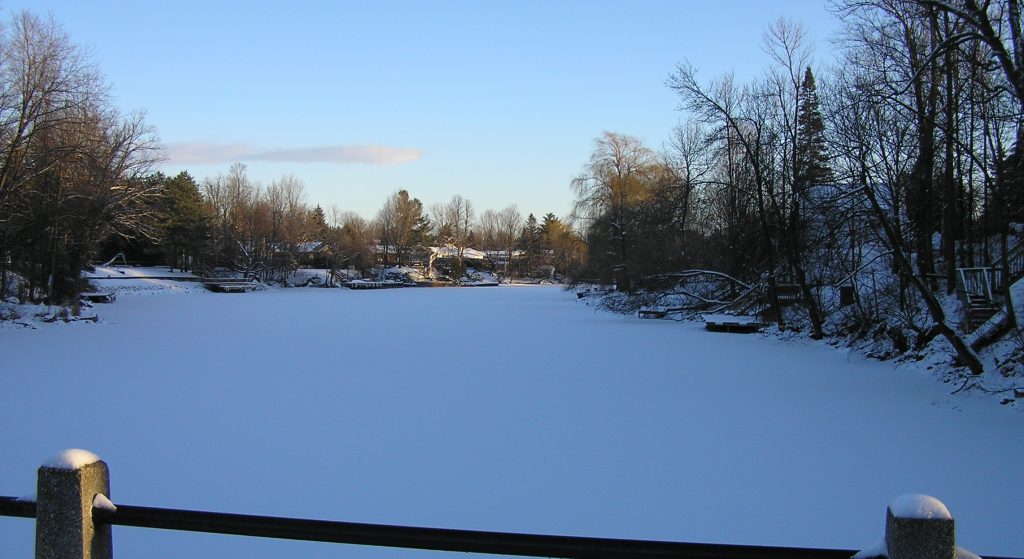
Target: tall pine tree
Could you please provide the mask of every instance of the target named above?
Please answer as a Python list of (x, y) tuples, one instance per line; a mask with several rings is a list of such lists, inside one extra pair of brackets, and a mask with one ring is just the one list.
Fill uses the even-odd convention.
[(196, 182), (189, 173), (183, 171), (174, 177), (166, 180), (163, 194), (161, 218), (162, 242), (167, 263), (174, 268), (185, 269), (193, 269), (203, 263), (199, 262), (205, 253), (207, 237), (209, 230), (209, 219), (204, 208), (203, 198)]
[(536, 217), (531, 213), (521, 231), (519, 241), (519, 248), (525, 252), (525, 269), (524, 271), (527, 275), (532, 273), (534, 266), (538, 265), (541, 254), (541, 231)]
[(826, 184), (832, 180), (832, 172), (829, 166), (824, 124), (812, 69), (808, 67), (800, 87), (797, 121), (797, 150), (793, 184), (798, 193), (806, 192), (807, 188), (814, 185)]

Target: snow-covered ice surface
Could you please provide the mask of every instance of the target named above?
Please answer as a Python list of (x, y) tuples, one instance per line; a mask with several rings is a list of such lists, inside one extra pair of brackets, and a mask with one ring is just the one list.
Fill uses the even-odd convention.
[[(899, 495), (922, 492), (942, 499), (957, 520), (958, 544), (980, 554), (1024, 557), (1024, 483), (1024, 416), (983, 397), (952, 391), (918, 368), (869, 361), (823, 344), (707, 332), (700, 323), (644, 320), (595, 311), (557, 287), (502, 287), (490, 289), (408, 289), (371, 291), (280, 289), (244, 294), (158, 292), (122, 293), (114, 304), (101, 306), (101, 322), (0, 331), (3, 388), (0, 392), (0, 495), (31, 494), (40, 460), (64, 448), (88, 448), (109, 463), (114, 503), (361, 522), (624, 538), (861, 549), (883, 536), (886, 505)], [(418, 552), (116, 527), (113, 534), (118, 557), (414, 557)], [(34, 525), (26, 519), (0, 518), (0, 557), (31, 557)]]

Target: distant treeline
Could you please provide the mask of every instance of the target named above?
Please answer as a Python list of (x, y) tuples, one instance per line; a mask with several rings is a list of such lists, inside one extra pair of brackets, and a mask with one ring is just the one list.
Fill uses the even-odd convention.
[(579, 269), (586, 255), (580, 236), (550, 212), (539, 222), (532, 214), (524, 218), (514, 204), (499, 211), (487, 210), (478, 215), (471, 201), (457, 194), (449, 202), (425, 208), (422, 202), (401, 189), (388, 196), (371, 221), (353, 212), (307, 205), (302, 180), (289, 175), (263, 186), (248, 178), (244, 164), (235, 163), (228, 173), (198, 182), (185, 171), (174, 177), (155, 175), (153, 181), (162, 185), (161, 201), (155, 211), (158, 235), (108, 243), (103, 253), (125, 252), (129, 259), (140, 259), (184, 269), (209, 270), (226, 269), (268, 281), (279, 280), (302, 265), (334, 270), (351, 268), (367, 274), (380, 266), (404, 266), (426, 262), (430, 253), (427, 247), (453, 247), (460, 266), (467, 248), (492, 252), (501, 266), (496, 271), (512, 276), (531, 275), (542, 265), (553, 265), (561, 272)]
[(586, 253), (582, 240), (569, 226), (550, 213), (539, 222), (533, 215), (522, 217), (515, 206), (476, 213), (470, 201), (458, 195), (428, 209), (402, 189), (389, 196), (373, 221), (353, 213), (306, 205), (302, 181), (289, 175), (264, 186), (249, 179), (244, 164), (233, 165), (227, 174), (198, 181), (185, 172), (170, 178), (154, 170), (162, 155), (154, 133), (139, 114), (122, 115), (114, 105), (99, 69), (54, 21), (22, 11), (0, 29), (0, 298), (16, 296), (23, 301), (77, 302), (82, 270), (96, 260), (124, 252), (128, 259), (192, 269), (228, 269), (272, 281), (314, 258), (319, 265), (369, 270), (378, 265), (408, 264), (415, 249), (433, 245), (456, 247), (460, 258), (467, 247), (505, 252), (504, 273), (527, 276), (546, 263), (564, 272), (581, 267)]

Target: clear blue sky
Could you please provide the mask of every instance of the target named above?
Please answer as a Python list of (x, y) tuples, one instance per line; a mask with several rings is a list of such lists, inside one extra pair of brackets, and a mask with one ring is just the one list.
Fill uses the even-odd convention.
[(517, 203), (523, 213), (566, 215), (573, 197), (569, 182), (587, 160), (594, 139), (606, 129), (636, 136), (659, 149), (681, 117), (675, 96), (663, 85), (678, 61), (690, 60), (707, 79), (732, 71), (742, 83), (758, 75), (768, 62), (760, 47), (764, 27), (782, 15), (806, 24), (817, 47), (817, 62), (829, 61), (829, 39), (838, 25), (821, 0), (617, 1), (366, 1), (280, 2), (22, 0), (2, 4), (6, 10), (51, 14), (102, 68), (122, 109), (144, 109), (171, 156), (162, 169), (171, 175), (185, 169), (198, 179), (226, 172), (232, 161), (246, 162), (251, 177), (265, 183), (289, 173), (305, 181), (308, 203), (353, 210), (370, 219), (387, 196), (402, 187), (429, 206), (459, 193), (471, 200), (479, 212)]

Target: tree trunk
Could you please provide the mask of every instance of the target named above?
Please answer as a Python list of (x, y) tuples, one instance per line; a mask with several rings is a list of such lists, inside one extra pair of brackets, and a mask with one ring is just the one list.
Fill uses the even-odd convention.
[[(943, 203), (942, 249), (945, 263), (946, 295), (952, 295), (955, 289), (956, 247), (956, 242), (960, 235), (960, 225), (958, 207), (959, 200), (958, 189), (954, 179), (954, 135), (956, 131), (955, 98), (953, 78), (955, 68), (953, 56), (954, 49), (947, 49), (945, 54), (946, 92), (947, 90), (945, 113), (946, 128), (945, 133), (945, 158), (944, 175), (945, 189)], [(948, 29), (948, 14), (945, 21)]]
[(953, 346), (959, 358), (971, 371), (975, 375), (980, 375), (984, 373), (984, 367), (979, 356), (961, 336), (952, 328), (948, 325), (943, 309), (928, 286), (918, 275), (914, 273), (913, 266), (904, 251), (901, 243), (888, 217), (879, 204), (871, 186), (865, 183), (864, 187), (872, 208), (882, 227), (884, 235), (892, 249), (897, 266), (915, 287), (924, 301), (939, 331)]

